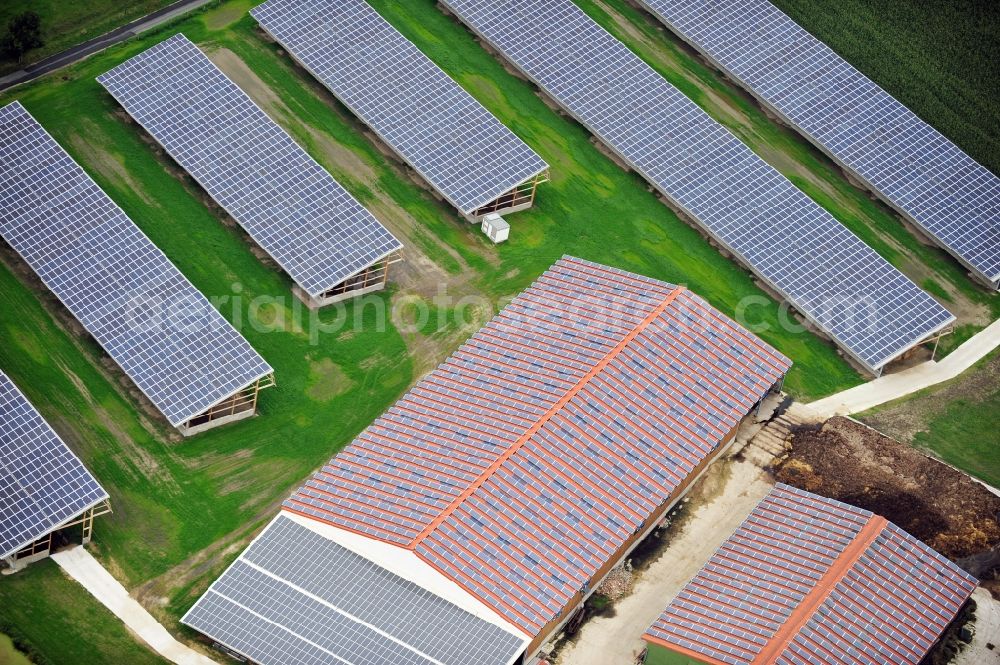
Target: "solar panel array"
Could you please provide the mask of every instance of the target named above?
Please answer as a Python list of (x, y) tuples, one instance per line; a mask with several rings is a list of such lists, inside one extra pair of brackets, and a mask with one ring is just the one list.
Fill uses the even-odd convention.
[(270, 0), (250, 11), (254, 17), (288, 52), (452, 204), (462, 212), (470, 214), (547, 169), (546, 163), (532, 150), (363, 0)]
[(648, 521), (787, 370), (791, 362), (690, 293), (673, 285), (565, 256), (447, 360), (426, 377), (284, 503), (285, 509), (408, 549), (530, 635), (536, 633), (576, 597), (595, 574)]
[(660, 190), (835, 340), (847, 352), (872, 372), (954, 320), (952, 315), (753, 152), (569, 0), (441, 0), (452, 11)]
[(144, 129), (219, 203), (304, 291), (316, 298), (403, 246), (362, 206), (183, 34), (178, 34), (133, 57), (97, 79)]
[(109, 497), (108, 494), (35, 409), (12, 381), (0, 371), (0, 558), (13, 554)]
[(0, 235), (14, 249), (172, 425), (180, 425), (273, 370), (117, 206), (17, 101), (0, 109)]
[(182, 622), (263, 665), (386, 663), (405, 665), (507, 665), (523, 648), (524, 640), (398, 576), (283, 515), (279, 515), (185, 615)]
[(1000, 179), (978, 163), (766, 0), (642, 0), (645, 6), (689, 43), (746, 86), (768, 106), (806, 134), (815, 144), (865, 181), (982, 278), (1000, 287)]
[[(919, 663), (977, 586), (977, 581), (955, 565), (896, 526), (855, 507), (779, 483), (668, 606), (645, 636), (656, 644), (675, 647), (732, 665), (744, 665), (764, 661), (787, 665), (821, 662), (832, 664)], [(802, 608), (807, 595), (817, 604)]]

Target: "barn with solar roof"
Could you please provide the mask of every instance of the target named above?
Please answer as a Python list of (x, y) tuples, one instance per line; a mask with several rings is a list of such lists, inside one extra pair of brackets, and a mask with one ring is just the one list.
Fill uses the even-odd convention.
[(599, 583), (659, 523), (711, 461), (728, 448), (740, 426), (782, 382), (791, 362), (684, 288), (571, 257), (562, 258), (283, 503), (282, 511), (182, 619), (224, 648), (258, 663), (416, 663), (422, 665), (504, 665), (535, 662), (540, 646), (572, 618)]
[(778, 485), (684, 588), (643, 636), (649, 645), (646, 665), (717, 665), (798, 664), (855, 665), (881, 663), (912, 665), (920, 664), (976, 588), (978, 582), (959, 567), (885, 519), (870, 512), (785, 485)]

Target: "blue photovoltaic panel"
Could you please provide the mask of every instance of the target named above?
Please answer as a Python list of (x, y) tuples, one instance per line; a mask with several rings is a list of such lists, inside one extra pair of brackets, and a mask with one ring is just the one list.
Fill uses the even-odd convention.
[(468, 612), (360, 556), (287, 517), (280, 514), (182, 619), (183, 623), (264, 665), (329, 664), (355, 663), (359, 664), (442, 665), (506, 665), (524, 648), (524, 639)]
[(569, 0), (441, 0), (454, 13), (621, 156), (699, 224), (832, 337), (847, 352), (872, 372), (955, 320), (952, 315), (753, 152)]
[(98, 81), (245, 230), (309, 295), (318, 297), (403, 246), (386, 229), (194, 45), (180, 33), (134, 57), (99, 77)]
[(811, 139), (815, 144), (878, 191), (904, 215), (917, 224), (981, 278), (1000, 288), (1000, 179), (978, 163), (766, 0), (642, 0), (644, 5), (685, 40), (736, 79), (744, 83), (756, 97)]
[(11, 555), (107, 498), (107, 494), (81, 462), (45, 421), (16, 386), (4, 373), (0, 372), (0, 558)]
[(200, 293), (17, 101), (0, 109), (0, 235), (15, 250), (173, 426), (180, 425), (243, 388), (272, 373), (272, 369)]
[(472, 213), (548, 168), (544, 161), (478, 102), (394, 28), (363, 0), (270, 0), (251, 11), (256, 20), (312, 74), (461, 212)]

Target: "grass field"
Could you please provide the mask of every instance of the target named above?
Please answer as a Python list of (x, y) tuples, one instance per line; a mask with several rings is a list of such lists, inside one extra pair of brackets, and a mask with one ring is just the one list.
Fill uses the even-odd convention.
[(0, 633), (0, 665), (31, 665), (31, 661), (23, 652), (19, 651), (9, 636), (5, 634)]
[(967, 152), (995, 173), (1000, 173), (1000, 137), (994, 129), (1000, 125), (1000, 3), (991, 0), (861, 0), (770, 0), (777, 6)]
[(1000, 489), (1000, 432), (996, 424), (996, 414), (1000, 413), (1000, 351), (996, 351), (955, 380), (922, 391), (912, 396), (860, 414), (859, 419), (892, 437), (929, 451), (950, 464)]
[[(43, 644), (44, 648), (28, 654), (35, 665), (125, 665), (162, 665), (168, 662), (141, 645), (122, 624), (81, 586), (66, 576), (52, 560), (45, 560), (32, 565), (30, 575), (17, 574), (0, 580), (0, 633), (5, 633), (19, 642), (28, 641), (34, 644)], [(0, 664), (21, 665), (28, 662), (13, 655), (6, 661), (10, 642), (4, 643), (4, 635), (0, 634)]]
[[(417, 332), (404, 331), (390, 321), (380, 329), (375, 303), (399, 304), (406, 295), (429, 300), (443, 283), (453, 296), (479, 296), (494, 303), (522, 289), (561, 254), (568, 253), (687, 285), (730, 315), (748, 295), (764, 299), (746, 313), (749, 322), (770, 326), (762, 335), (797, 362), (785, 386), (803, 400), (819, 397), (859, 383), (860, 377), (838, 357), (832, 346), (809, 334), (785, 332), (778, 324), (779, 310), (743, 271), (720, 255), (654, 197), (641, 179), (620, 169), (594, 147), (584, 129), (550, 110), (527, 84), (512, 76), (430, 0), (401, 3), (379, 0), (374, 5), (552, 164), (553, 181), (543, 186), (535, 209), (512, 217), (512, 241), (496, 249), (413, 181), (362, 134), (359, 125), (259, 33), (246, 12), (255, 2), (231, 0), (0, 97), (0, 104), (19, 98), (206, 296), (231, 296), (220, 309), (275, 368), (278, 386), (262, 394), (259, 417), (182, 441), (136, 401), (129, 384), (110, 368), (91, 339), (69, 332), (65, 314), (8, 255), (0, 269), (0, 289), (7, 303), (0, 313), (0, 363), (80, 455), (110, 493), (115, 513), (99, 521), (92, 550), (170, 628), (288, 492), (364, 427), (421, 374), (439, 361), (475, 328), (455, 325), (455, 309), (441, 308)], [(391, 291), (345, 307), (344, 319), (361, 325), (337, 326), (338, 311), (296, 321), (286, 278), (254, 256), (245, 237), (204, 202), (204, 195), (145, 140), (93, 77), (179, 30), (199, 44), (407, 245), (408, 260)], [(995, 306), (938, 252), (918, 246), (882, 208), (871, 203), (794, 135), (769, 123), (753, 105), (702, 65), (667, 42), (638, 14), (618, 2), (584, 3), (588, 10), (642, 49), (662, 71), (741, 135), (820, 196), (842, 219), (868, 234), (876, 247), (918, 279), (930, 281), (973, 318), (987, 319)], [(50, 572), (35, 566), (17, 576), (22, 607), (0, 601), (0, 621), (21, 625), (26, 612), (48, 609)], [(62, 642), (78, 642), (70, 631), (31, 624), (24, 627), (37, 651), (58, 661)]]
[(42, 19), (42, 36), (44, 45), (27, 53), (20, 64), (12, 60), (0, 60), (0, 76), (42, 59), (105, 33), (169, 4), (175, 0), (135, 0), (128, 2), (116, 2), (112, 0), (88, 0), (84, 2), (67, 2), (59, 0), (7, 0), (0, 4), (0, 32), (5, 32), (9, 21), (12, 17), (29, 10), (35, 11)]

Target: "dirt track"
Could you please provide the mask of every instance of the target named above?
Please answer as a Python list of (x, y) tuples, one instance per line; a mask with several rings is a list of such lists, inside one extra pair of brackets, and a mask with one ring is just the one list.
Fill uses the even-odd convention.
[(766, 473), (757, 466), (744, 461), (720, 460), (711, 467), (710, 471), (692, 490), (690, 503), (693, 507), (680, 524), (675, 524), (666, 536), (669, 543), (655, 560), (638, 573), (631, 593), (616, 603), (612, 615), (593, 617), (587, 621), (576, 636), (563, 646), (556, 661), (557, 665), (633, 665), (636, 655), (645, 647), (641, 636), (668, 604), (701, 568), (721, 544), (742, 522), (773, 486)]

